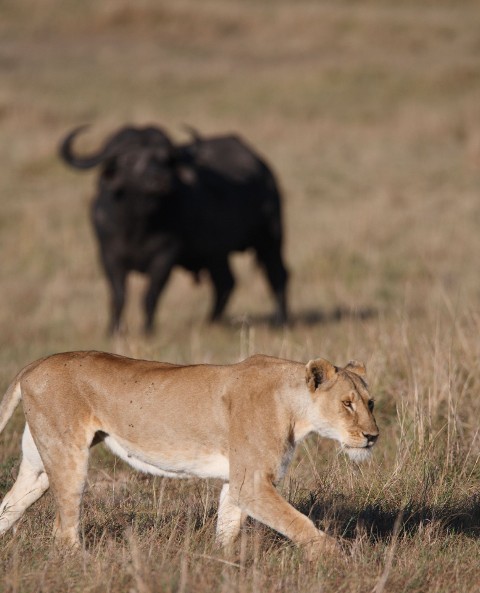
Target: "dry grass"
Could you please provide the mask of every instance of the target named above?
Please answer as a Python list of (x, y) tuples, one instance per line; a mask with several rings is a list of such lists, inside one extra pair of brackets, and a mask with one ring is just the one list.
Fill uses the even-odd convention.
[[(373, 464), (354, 468), (331, 444), (312, 437), (301, 450), (281, 488), (287, 498), (322, 527), (347, 538), (352, 546), (348, 557), (307, 566), (299, 551), (272, 531), (252, 522), (246, 527), (234, 558), (226, 558), (214, 546), (213, 535), (219, 485), (216, 481), (172, 481), (141, 477), (99, 449), (93, 453), (82, 526), (87, 555), (61, 556), (52, 547), (50, 534), (54, 507), (49, 494), (28, 511), (17, 532), (3, 537), (0, 553), (0, 591), (275, 592), (478, 592), (480, 545), (480, 398), (480, 292), (476, 256), (480, 251), (480, 15), (475, 1), (405, 2), (382, 1), (352, 2), (194, 0), (121, 2), (4, 1), (0, 29), (1, 210), (0, 215), (0, 387), (5, 388), (17, 370), (31, 360), (55, 351), (95, 348), (178, 362), (231, 362), (257, 351), (305, 360), (320, 354), (341, 364), (353, 357), (367, 361), (382, 436)], [(107, 298), (87, 214), (93, 179), (65, 169), (55, 155), (57, 141), (71, 126), (88, 121), (95, 124), (83, 146), (91, 147), (124, 121), (163, 123), (180, 140), (184, 121), (206, 132), (239, 130), (265, 155), (277, 171), (286, 195), (287, 258), (292, 272), (291, 297), (294, 325), (283, 331), (274, 330), (261, 322), (272, 306), (263, 280), (247, 255), (234, 258), (239, 284), (229, 309), (230, 323), (214, 328), (203, 323), (210, 295), (208, 286), (195, 287), (186, 273), (176, 272), (160, 305), (157, 336), (147, 342), (140, 336), (138, 302), (143, 282), (133, 278), (127, 336), (112, 343), (104, 337)], [(17, 470), (23, 417), (20, 411), (0, 439), (0, 491), (8, 489)]]

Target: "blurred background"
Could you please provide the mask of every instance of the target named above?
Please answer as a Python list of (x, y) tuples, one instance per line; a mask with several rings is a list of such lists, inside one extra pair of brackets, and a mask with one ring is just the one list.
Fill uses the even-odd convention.
[[(414, 492), (425, 466), (397, 457), (397, 443), (419, 445), (445, 438), (444, 477), (457, 454), (473, 469), (478, 448), (480, 324), (480, 13), (477, 0), (338, 0), (243, 0), (138, 0), (134, 3), (121, 0), (1, 0), (0, 7), (0, 383), (3, 390), (19, 368), (31, 360), (56, 351), (93, 348), (176, 362), (234, 362), (255, 351), (302, 360), (322, 355), (341, 365), (351, 358), (366, 360), (383, 437), (379, 458), (387, 469), (408, 461), (411, 471), (390, 501), (394, 507), (401, 493)], [(237, 285), (227, 310), (227, 323), (212, 327), (205, 323), (211, 296), (209, 284), (195, 285), (187, 272), (176, 269), (158, 306), (156, 334), (147, 341), (141, 332), (142, 277), (131, 278), (126, 335), (113, 340), (107, 337), (108, 293), (89, 219), (89, 205), (95, 189), (96, 173), (80, 173), (66, 167), (57, 156), (58, 142), (72, 127), (86, 122), (93, 125), (77, 142), (78, 151), (96, 150), (108, 135), (126, 123), (163, 125), (179, 143), (189, 138), (182, 125), (191, 124), (203, 134), (240, 132), (274, 169), (284, 194), (285, 258), (291, 273), (290, 288), (291, 327), (276, 329), (254, 321), (271, 312), (274, 306), (264, 279), (247, 253), (232, 257)], [(478, 486), (479, 474), (472, 469), (468, 477)], [(16, 441), (5, 457), (19, 449)], [(379, 481), (377, 496), (386, 493)]]
[[(166, 127), (178, 142), (189, 139), (181, 125), (191, 124), (204, 134), (238, 131), (269, 161), (283, 188), (286, 236), (285, 256), (291, 272), (290, 303), (300, 342), (313, 333), (324, 335), (343, 312), (391, 316), (406, 310), (419, 316), (441, 297), (458, 307), (477, 307), (480, 294), (476, 256), (480, 251), (480, 126), (480, 17), (475, 2), (311, 2), (194, 0), (122, 2), (124, 1), (2, 1), (0, 56), (0, 192), (1, 288), (0, 324), (1, 356), (10, 359), (25, 351), (25, 361), (41, 353), (79, 347), (110, 348), (105, 338), (109, 294), (98, 261), (88, 210), (97, 174), (70, 171), (57, 157), (58, 140), (76, 124), (91, 123), (93, 127), (77, 142), (78, 150), (94, 150), (121, 125), (155, 123)], [(237, 342), (235, 331), (203, 327), (211, 294), (206, 282), (197, 288), (188, 274), (177, 269), (159, 303), (156, 341), (147, 346), (155, 357), (198, 359), (218, 356), (210, 341), (198, 353), (185, 350), (198, 332), (213, 331), (212, 341)], [(226, 313), (233, 321), (271, 311), (273, 304), (264, 281), (248, 254), (232, 258), (238, 284)], [(135, 348), (140, 331), (140, 279), (134, 278), (129, 306), (128, 339)], [(229, 360), (238, 356), (235, 349), (227, 351)], [(267, 351), (271, 337), (258, 346)]]

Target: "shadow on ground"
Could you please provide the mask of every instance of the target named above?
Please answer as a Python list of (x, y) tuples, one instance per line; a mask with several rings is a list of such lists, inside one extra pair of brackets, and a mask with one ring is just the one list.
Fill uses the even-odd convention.
[[(403, 507), (385, 509), (378, 505), (369, 505), (359, 510), (356, 506), (341, 498), (319, 501), (313, 494), (296, 508), (309, 517), (320, 528), (327, 526), (328, 532), (348, 540), (354, 540), (359, 534), (366, 535), (372, 542), (386, 540), (390, 540), (394, 532), (399, 528), (399, 534), (413, 535), (431, 526), (442, 531), (474, 538), (480, 537), (480, 494), (470, 499), (441, 506), (431, 506), (412, 503)], [(133, 526), (139, 533), (148, 533), (157, 529), (169, 533), (173, 524), (181, 532), (187, 532), (189, 523), (195, 531), (207, 529), (208, 533), (214, 531), (217, 517), (217, 505), (212, 503), (207, 512), (201, 507), (191, 509), (190, 518), (182, 516), (180, 521), (177, 513), (161, 513), (157, 518), (152, 512), (147, 513), (132, 509), (128, 511), (111, 510), (102, 520), (97, 511), (95, 520), (86, 520), (84, 527), (84, 535), (88, 547), (92, 547), (106, 536), (118, 541), (124, 540), (126, 531)], [(271, 537), (283, 542), (288, 540), (277, 533), (271, 531)], [(262, 525), (255, 522), (255, 529), (261, 529)], [(94, 510), (89, 508), (87, 515)]]
[(412, 534), (430, 525), (434, 524), (443, 530), (453, 533), (460, 533), (477, 539), (480, 535), (480, 494), (471, 498), (438, 506), (423, 505), (416, 503), (410, 503), (403, 507), (386, 509), (376, 504), (368, 505), (360, 510), (353, 508), (347, 501), (337, 500), (317, 502), (314, 497), (299, 506), (299, 510), (310, 517), (317, 526), (326, 522), (334, 526), (336, 533), (348, 539), (354, 539), (360, 530), (374, 540), (389, 539), (394, 531), (397, 518), (400, 518), (400, 533)]
[(238, 326), (259, 326), (266, 325), (272, 327), (292, 327), (301, 326), (324, 325), (338, 323), (347, 320), (367, 321), (378, 317), (379, 311), (373, 308), (357, 308), (337, 307), (329, 311), (318, 309), (308, 309), (301, 311), (291, 313), (288, 324), (282, 324), (277, 322), (274, 316), (270, 315), (245, 315), (233, 317), (226, 317), (223, 322), (225, 325)]

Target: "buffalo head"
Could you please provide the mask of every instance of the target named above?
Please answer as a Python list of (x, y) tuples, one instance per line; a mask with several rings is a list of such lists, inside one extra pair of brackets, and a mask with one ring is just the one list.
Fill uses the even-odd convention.
[(175, 148), (168, 136), (162, 129), (153, 126), (141, 127), (125, 127), (110, 137), (101, 149), (95, 153), (82, 156), (76, 155), (72, 147), (75, 137), (88, 126), (81, 126), (71, 131), (62, 142), (60, 148), (60, 155), (71, 166), (83, 170), (102, 165), (100, 184), (102, 190), (112, 192), (133, 191), (148, 194), (168, 193), (172, 189), (174, 178), (174, 172)]

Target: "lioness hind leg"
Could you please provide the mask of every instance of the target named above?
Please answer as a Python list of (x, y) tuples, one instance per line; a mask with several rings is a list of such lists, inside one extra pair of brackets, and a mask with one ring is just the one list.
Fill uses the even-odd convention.
[(245, 520), (247, 516), (240, 507), (233, 503), (229, 493), (229, 483), (223, 485), (220, 496), (216, 533), (216, 539), (218, 543), (224, 547), (229, 547), (233, 543), (239, 532), (242, 524)]
[(27, 508), (42, 496), (49, 486), (49, 480), (36, 446), (32, 438), (28, 424), (27, 424), (24, 431), (22, 441), (22, 452), (23, 456), (17, 479), (11, 489), (6, 495), (0, 506), (0, 534), (5, 532), (13, 526), (22, 516)]
[(49, 457), (56, 461), (50, 465), (47, 461), (45, 465), (50, 479), (50, 487), (56, 503), (57, 511), (53, 532), (56, 544), (62, 547), (76, 547), (80, 545), (79, 533), (80, 509), (83, 492), (86, 479), (89, 453), (89, 447), (82, 448), (70, 445), (53, 452), (49, 450)]

